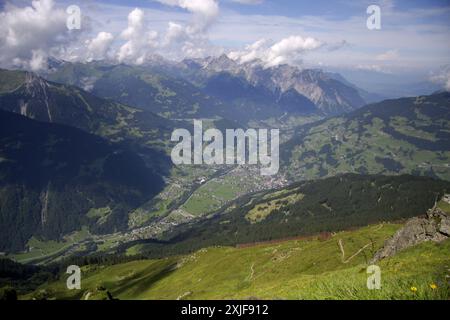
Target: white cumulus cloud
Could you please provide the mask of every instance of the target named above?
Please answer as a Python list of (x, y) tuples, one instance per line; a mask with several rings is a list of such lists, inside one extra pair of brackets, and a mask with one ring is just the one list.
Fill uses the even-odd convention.
[(192, 19), (188, 23), (182, 24), (176, 22), (170, 21), (167, 29), (160, 45), (160, 49), (164, 52), (166, 57), (174, 59), (178, 59), (187, 57), (194, 58), (202, 57), (215, 54), (219, 52), (221, 53), (224, 51), (215, 46), (209, 41), (208, 34), (209, 27), (215, 22), (219, 12), (219, 6), (217, 0), (156, 0), (162, 3), (171, 6), (175, 6), (186, 10), (192, 14)]
[(253, 5), (260, 4), (264, 1), (262, 0), (233, 0), (231, 1), (235, 2), (248, 5)]
[(99, 32), (95, 38), (86, 41), (87, 49), (87, 61), (95, 60), (99, 60), (104, 59), (107, 55), (109, 49), (114, 39), (113, 35), (110, 33), (102, 31), (103, 32)]
[(399, 57), (399, 53), (398, 50), (389, 50), (385, 52), (376, 56), (376, 60), (381, 61), (389, 61), (397, 59)]
[(176, 6), (184, 9), (194, 14), (194, 20), (192, 24), (188, 26), (188, 32), (193, 33), (201, 32), (208, 28), (219, 14), (219, 7), (218, 3), (214, 0), (156, 0), (162, 3), (171, 6)]
[(263, 39), (259, 40), (252, 44), (247, 46), (244, 50), (231, 52), (229, 54), (230, 58), (239, 62), (240, 63), (244, 63), (256, 60), (260, 60), (264, 65), (266, 67), (270, 67), (286, 63), (290, 63), (299, 61), (303, 53), (314, 50), (322, 46), (323, 43), (316, 39), (311, 37), (292, 36), (285, 38), (280, 41), (270, 45), (270, 41)]
[(169, 25), (165, 35), (165, 37), (163, 45), (170, 45), (171, 43), (184, 41), (188, 37), (185, 28), (181, 25), (177, 23), (173, 22), (169, 22)]
[(66, 24), (66, 20), (67, 16), (64, 10), (56, 9), (52, 0), (36, 0), (31, 2), (31, 6), (19, 7), (7, 4), (4, 8), (4, 12), (0, 12), (0, 65), (10, 67), (20, 67), (33, 70), (38, 70), (46, 67), (46, 58), (53, 52), (57, 52), (62, 45), (67, 44), (75, 38), (68, 31)]
[(450, 91), (450, 65), (445, 65), (447, 66), (443, 66), (439, 72), (433, 74), (430, 78), (431, 81), (438, 84), (442, 85), (445, 89), (445, 90)]
[(142, 64), (152, 53), (152, 48), (156, 48), (157, 44), (158, 33), (148, 29), (144, 20), (144, 12), (140, 9), (136, 8), (128, 14), (128, 26), (121, 34), (121, 38), (126, 41), (119, 49), (117, 55), (118, 62), (127, 62), (137, 64)]

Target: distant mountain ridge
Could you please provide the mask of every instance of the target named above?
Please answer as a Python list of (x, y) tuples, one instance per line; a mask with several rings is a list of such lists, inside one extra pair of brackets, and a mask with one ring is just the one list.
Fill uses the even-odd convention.
[(73, 63), (66, 62), (50, 72), (42, 74), (43, 76), (55, 82), (78, 86), (101, 98), (109, 99), (155, 113), (166, 118), (173, 119), (198, 118), (210, 116), (214, 113), (215, 106), (221, 104), (209, 98), (193, 85), (182, 78), (176, 78), (158, 70), (159, 68), (151, 65), (135, 66), (120, 64), (111, 64), (107, 62)]
[(296, 115), (334, 115), (353, 110), (365, 104), (364, 100), (360, 95), (361, 91), (346, 83), (337, 79), (322, 71), (309, 69), (301, 70), (294, 66), (284, 65), (265, 69), (257, 63), (239, 64), (225, 56), (185, 60), (177, 63), (161, 58), (141, 66), (116, 65), (106, 62), (76, 63), (62, 63), (43, 76), (57, 82), (75, 85), (86, 89), (98, 96), (149, 110), (167, 118), (195, 118), (220, 116), (232, 120), (243, 119), (247, 121), (253, 118), (265, 119), (282, 116), (286, 112)]
[(339, 114), (357, 109), (365, 104), (364, 100), (359, 94), (358, 90), (330, 76), (324, 71), (317, 69), (306, 69), (302, 70), (294, 66), (286, 64), (268, 68), (264, 68), (258, 61), (254, 61), (240, 64), (224, 55), (217, 57), (211, 57), (203, 59), (194, 59), (182, 61), (179, 65), (182, 70), (195, 80), (202, 81), (201, 78), (208, 78), (216, 73), (226, 72), (244, 79), (254, 86), (261, 86), (266, 88), (273, 92), (278, 92), (282, 93), (293, 89), (313, 102), (320, 111), (328, 115)]
[(120, 117), (127, 117), (130, 115), (142, 115), (147, 123), (153, 123), (165, 127), (167, 131), (170, 128), (171, 122), (150, 112), (146, 112), (114, 101), (100, 98), (90, 93), (75, 86), (56, 83), (45, 79), (32, 72), (5, 70), (0, 69), (0, 78), (4, 83), (15, 81), (15, 88), (9, 88), (6, 84), (0, 87), (0, 108), (8, 111), (15, 112), (40, 121), (60, 123), (77, 127), (86, 131), (93, 132), (101, 130), (102, 126), (113, 124)]
[(21, 114), (35, 120), (66, 125), (81, 129), (87, 132), (101, 136), (111, 141), (124, 143), (135, 148), (139, 153), (143, 155), (150, 167), (157, 167), (163, 175), (168, 162), (162, 158), (170, 140), (170, 135), (174, 128), (187, 126), (181, 122), (172, 121), (150, 112), (109, 100), (100, 98), (75, 86), (60, 84), (46, 80), (33, 73), (21, 71), (0, 70), (0, 109)]
[(285, 169), (293, 179), (309, 179), (330, 176), (342, 173), (351, 172), (363, 174), (389, 174), (410, 173), (418, 175), (426, 175), (450, 180), (450, 110), (450, 93), (445, 92), (433, 95), (389, 100), (367, 106), (347, 114), (323, 120), (300, 128), (291, 140), (281, 147), (281, 155), (284, 165), (280, 166)]
[[(299, 94), (297, 98), (289, 99), (290, 95), (284, 96), (280, 93), (274, 93), (261, 86), (254, 86), (245, 80), (224, 72), (216, 74), (206, 83), (199, 84), (192, 79), (181, 75), (178, 65), (169, 62), (159, 61), (153, 64), (142, 66), (114, 65), (103, 63), (66, 63), (44, 76), (54, 81), (83, 87), (99, 97), (111, 99), (150, 111), (169, 119), (213, 118), (220, 117), (234, 121), (246, 122), (252, 119), (267, 119), (271, 117), (280, 117), (288, 110), (295, 115), (306, 115), (319, 112), (309, 100)], [(287, 98), (291, 103), (285, 108), (283, 104)], [(300, 101), (300, 105), (291, 106)]]

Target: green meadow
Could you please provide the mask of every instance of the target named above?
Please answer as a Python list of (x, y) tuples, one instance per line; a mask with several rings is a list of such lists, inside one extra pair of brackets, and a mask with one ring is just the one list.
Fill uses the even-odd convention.
[[(388, 223), (367, 226), (361, 229), (336, 233), (326, 240), (321, 240), (313, 238), (266, 243), (239, 248), (231, 247), (214, 247), (202, 249), (189, 255), (169, 257), (163, 259), (147, 260), (139, 260), (110, 266), (92, 265), (82, 267), (82, 290), (67, 290), (65, 284), (67, 275), (61, 275), (60, 280), (44, 285), (33, 293), (20, 298), (28, 299), (44, 294), (48, 299), (104, 299), (108, 290), (114, 298), (123, 299), (245, 299), (249, 298), (262, 299), (449, 299), (450, 255), (450, 241), (439, 243), (425, 243), (406, 250), (391, 258), (380, 261), (378, 265), (381, 269), (381, 290), (371, 290), (367, 288), (367, 268), (370, 258), (401, 225)], [(139, 248), (135, 248), (127, 254), (139, 253)]]

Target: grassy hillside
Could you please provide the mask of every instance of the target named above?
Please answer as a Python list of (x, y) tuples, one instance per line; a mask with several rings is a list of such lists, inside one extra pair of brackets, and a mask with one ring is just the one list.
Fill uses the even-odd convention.
[[(0, 250), (21, 250), (33, 234), (49, 239), (58, 239), (63, 235), (79, 229), (84, 225), (90, 226), (92, 230), (99, 232), (110, 232), (127, 227), (128, 212), (150, 199), (163, 188), (163, 180), (146, 166), (142, 158), (128, 149), (75, 128), (32, 120), (17, 114), (0, 110)], [(106, 216), (88, 215), (90, 208), (110, 208)]]
[(204, 94), (192, 84), (182, 79), (172, 77), (155, 69), (157, 68), (123, 65), (109, 65), (98, 61), (86, 64), (78, 63), (65, 63), (56, 70), (45, 76), (50, 80), (61, 83), (75, 85), (91, 92), (99, 97), (110, 99), (147, 110), (168, 118), (177, 119), (210, 117), (216, 113), (212, 110), (221, 104)]
[[(367, 276), (366, 272), (367, 262), (384, 241), (398, 229), (401, 225), (388, 223), (367, 226), (358, 230), (335, 233), (330, 238), (320, 240), (315, 238), (266, 244), (246, 248), (214, 247), (200, 250), (190, 255), (154, 260), (140, 260), (111, 266), (91, 265), (83, 267), (82, 289), (69, 291), (65, 287), (66, 276), (62, 275), (59, 280), (43, 286), (34, 293), (21, 297), (25, 299), (44, 296), (51, 299), (106, 299), (106, 290), (118, 299), (237, 299), (241, 298), (280, 299), (446, 299), (450, 297), (448, 284), (444, 276), (449, 275), (450, 258), (448, 254), (450, 247), (449, 241), (440, 244), (426, 243), (405, 251), (392, 258), (379, 263), (382, 273), (382, 290), (368, 290), (366, 286)], [(416, 287), (418, 292), (411, 291), (411, 287)], [(436, 289), (431, 288), (432, 283), (436, 285)], [(339, 248), (340, 241), (344, 252)]]
[(300, 129), (291, 140), (283, 146), (281, 152), (284, 163), (281, 167), (294, 179), (308, 179), (335, 175), (339, 173), (352, 172), (364, 174), (396, 174), (407, 173), (437, 177), (450, 180), (450, 96), (448, 92), (434, 95), (385, 101), (362, 108), (347, 115), (332, 118), (309, 125)]
[(296, 236), (343, 230), (354, 227), (359, 227), (382, 221), (391, 221), (425, 214), (438, 198), (450, 189), (450, 183), (425, 177), (404, 176), (367, 176), (351, 174), (299, 183), (276, 191), (262, 192), (242, 197), (219, 210), (212, 216), (197, 219), (189, 223), (177, 227), (163, 235), (162, 239), (168, 242), (164, 245), (159, 243), (140, 241), (146, 246), (144, 251), (150, 258), (189, 252), (205, 247), (219, 245), (235, 245), (239, 243), (257, 242)]
[(45, 80), (30, 72), (0, 70), (0, 109), (17, 113), (39, 121), (57, 123), (79, 128), (85, 131), (102, 136), (114, 141), (124, 141), (134, 143), (139, 142), (142, 146), (163, 147), (170, 139), (170, 135), (173, 128), (178, 127), (179, 123), (162, 118), (153, 113), (105, 99), (100, 98), (75, 86), (59, 84)]

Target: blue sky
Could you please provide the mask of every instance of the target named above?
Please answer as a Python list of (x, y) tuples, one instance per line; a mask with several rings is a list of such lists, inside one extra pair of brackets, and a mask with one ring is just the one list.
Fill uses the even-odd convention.
[[(438, 0), (334, 0), (299, 1), (295, 0), (168, 0), (123, 1), (61, 0), (54, 3), (52, 10), (58, 10), (61, 15), (68, 5), (76, 4), (82, 9), (83, 27), (79, 32), (71, 32), (68, 41), (60, 41), (66, 34), (53, 34), (54, 26), (48, 30), (57, 40), (48, 41), (45, 35), (40, 34), (48, 48), (36, 43), (37, 49), (23, 43), (19, 50), (14, 47), (1, 47), (3, 51), (12, 50), (21, 57), (19, 61), (31, 60), (32, 52), (56, 52), (63, 58), (70, 60), (83, 59), (120, 58), (126, 61), (141, 63), (153, 54), (160, 54), (172, 59), (234, 53), (233, 57), (245, 57), (254, 56), (269, 61), (293, 63), (306, 67), (343, 68), (374, 71), (387, 74), (404, 74), (411, 72), (430, 74), (450, 64), (450, 1)], [(20, 17), (19, 11), (30, 5), (31, 1), (1, 1), (3, 14), (14, 13), (0, 23), (2, 30), (10, 30), (9, 22), (16, 28), (15, 16)], [(381, 7), (381, 30), (368, 30), (366, 26), (367, 15), (366, 10), (371, 3)], [(21, 29), (31, 33), (35, 28), (27, 26), (23, 20), (14, 36), (20, 38)], [(137, 24), (130, 27), (129, 14), (138, 7), (133, 16)], [(0, 35), (8, 39), (12, 37), (3, 31)], [(55, 13), (41, 13), (55, 16)], [(86, 54), (90, 49), (95, 53)], [(259, 42), (264, 44), (254, 48)]]
[[(267, 0), (257, 1), (253, 4), (240, 3), (237, 1), (225, 0), (219, 2), (222, 8), (231, 10), (245, 14), (280, 15), (291, 17), (297, 17), (305, 15), (326, 15), (333, 16), (337, 18), (347, 18), (353, 15), (356, 15), (370, 4), (378, 4), (382, 6), (387, 1), (367, 1), (361, 0), (357, 1), (347, 0), (317, 0), (313, 1), (307, 0)], [(396, 1), (392, 2), (395, 8), (399, 10), (408, 10), (425, 9), (433, 7), (436, 8), (444, 8), (450, 6), (450, 1), (440, 0), (404, 0), (402, 1)], [(112, 0), (110, 1), (98, 1), (99, 3), (110, 4), (128, 7), (142, 7), (163, 9), (168, 7), (156, 1), (148, 0), (143, 1), (139, 0), (128, 1)]]
[[(331, 55), (327, 52), (314, 53), (314, 57), (305, 56), (304, 60), (316, 64), (347, 64), (349, 55), (359, 64), (371, 64), (375, 67), (377, 63), (388, 71), (389, 67), (429, 68), (436, 64), (449, 64), (450, 50), (450, 1), (435, 0), (429, 1), (420, 0), (362, 1), (341, 0), (331, 1), (322, 0), (308, 1), (280, 0), (276, 1), (264, 0), (259, 3), (251, 5), (242, 4), (231, 0), (219, 1), (220, 13), (207, 32), (208, 37), (213, 44), (230, 49), (238, 48), (254, 42), (262, 38), (268, 38), (276, 41), (292, 35), (311, 36), (332, 46), (341, 43), (348, 43), (348, 47)], [(169, 21), (185, 22), (189, 20), (189, 12), (180, 7), (168, 6), (157, 1), (126, 1), (107, 1), (108, 6), (114, 5), (124, 11), (124, 17), (131, 8), (139, 7), (149, 11), (149, 20), (152, 25), (152, 16), (159, 16), (153, 22), (153, 27), (161, 33)], [(379, 4), (382, 11), (382, 29), (378, 31), (368, 31), (365, 26), (367, 16), (366, 9), (369, 4)], [(381, 63), (378, 57), (388, 52), (396, 52), (396, 61)]]
[[(368, 5), (372, 4), (376, 4), (382, 7), (391, 7), (400, 13), (403, 12), (413, 11), (420, 12), (421, 10), (440, 9), (444, 10), (449, 8), (450, 4), (450, 0), (403, 0), (391, 1), (375, 0), (371, 1), (363, 0), (316, 0), (312, 1), (308, 0), (265, 0), (257, 1), (253, 4), (244, 4), (237, 1), (229, 0), (221, 0), (220, 5), (221, 9), (227, 11), (232, 11), (245, 15), (283, 16), (293, 18), (300, 18), (303, 16), (320, 16), (327, 17), (334, 20), (345, 20), (355, 16), (363, 14)], [(98, 1), (98, 3), (110, 4), (120, 6), (127, 8), (136, 7), (156, 9), (169, 12), (174, 11), (183, 12), (183, 9), (175, 7), (169, 7), (155, 0), (149, 0), (141, 1), (137, 0), (129, 1), (111, 0), (113, 1)], [(416, 22), (440, 22), (447, 25), (449, 16), (448, 12), (441, 15), (430, 17), (418, 18)]]

